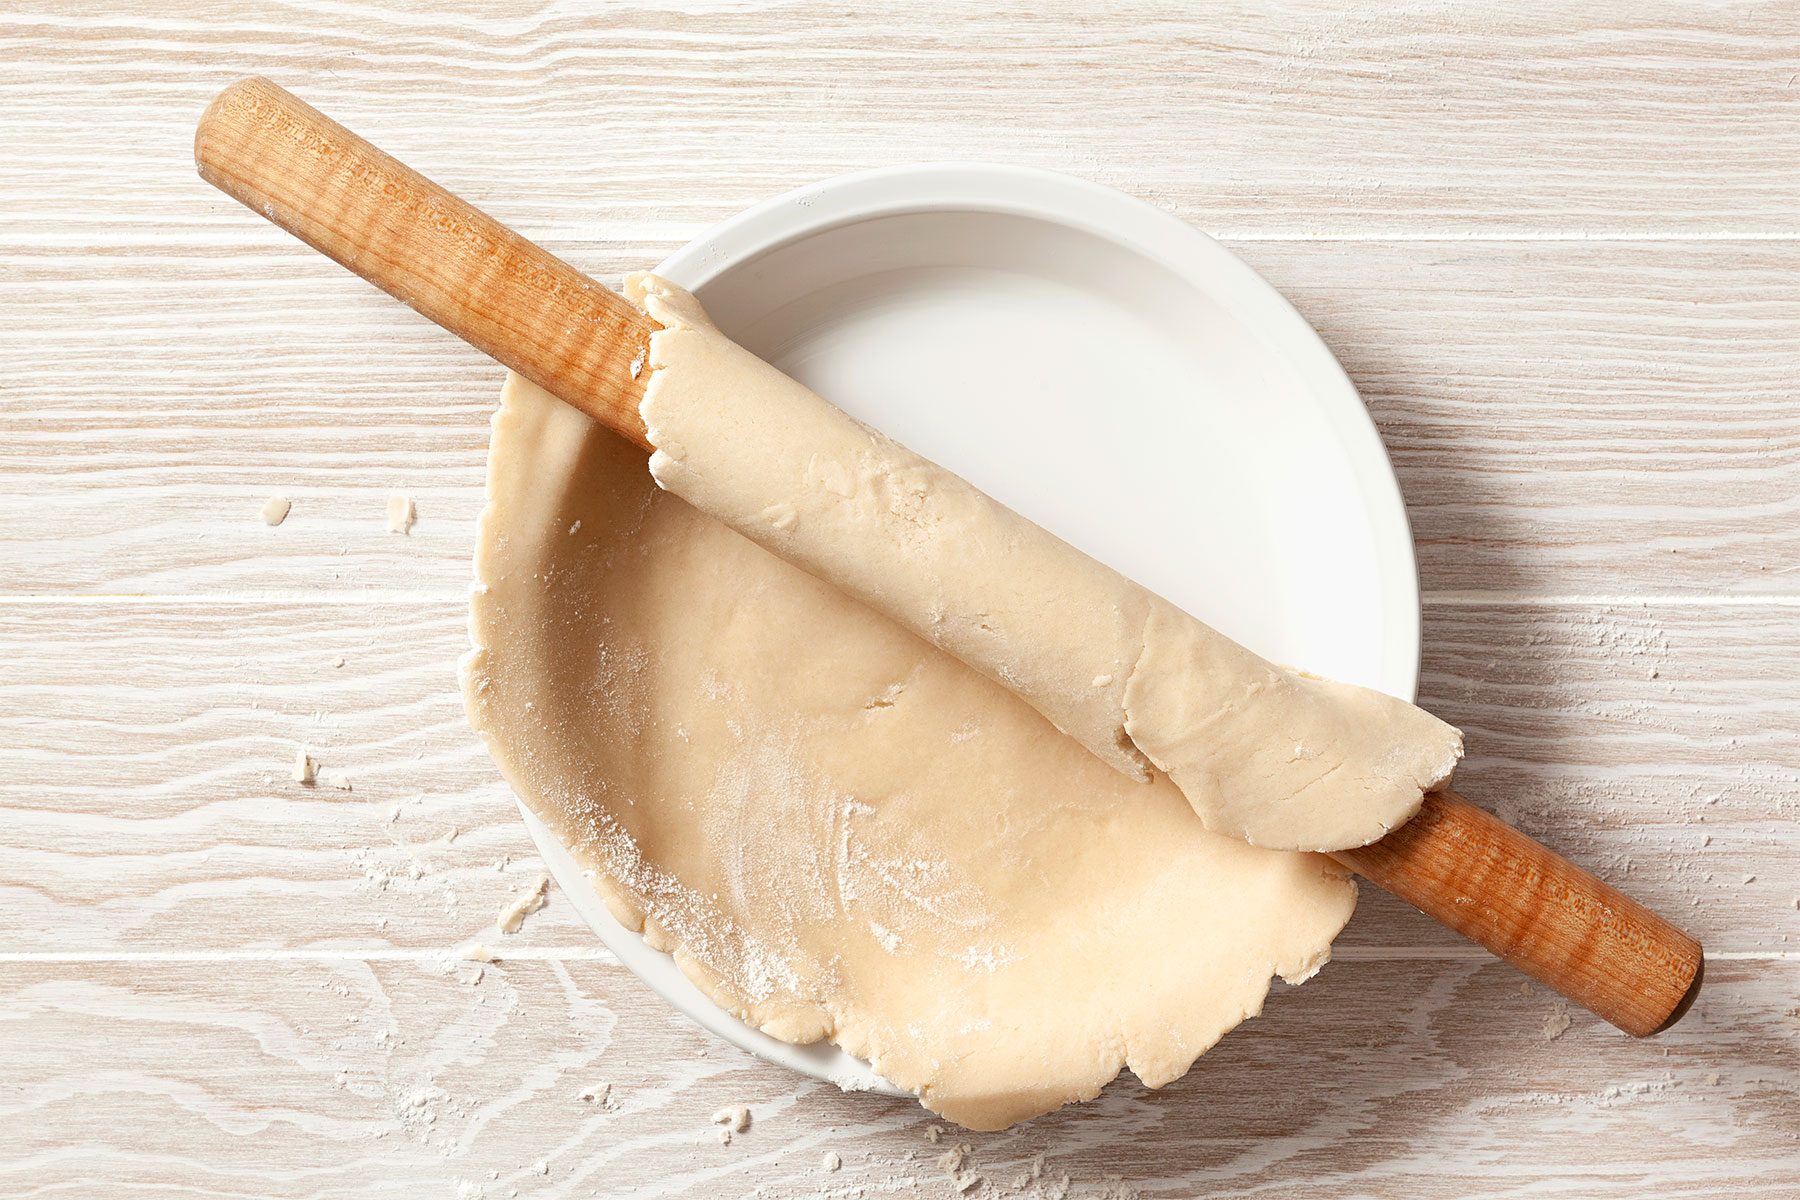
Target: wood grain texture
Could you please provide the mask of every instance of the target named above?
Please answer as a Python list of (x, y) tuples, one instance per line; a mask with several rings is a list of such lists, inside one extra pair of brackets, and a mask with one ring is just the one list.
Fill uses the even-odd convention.
[[(460, 597), (466, 586), (490, 418), (502, 375), (490, 361), (245, 212), (240, 215), (257, 246), (167, 245), (126, 249), (0, 248), (0, 367), (12, 402), (0, 407), (0, 548), (9, 592), (303, 593), (397, 589)], [(1495, 596), (1800, 594), (1800, 417), (1791, 368), (1800, 358), (1800, 243), (1480, 243), (1303, 241), (1232, 245), (1294, 300), (1348, 367), (1380, 425), (1408, 499), (1427, 593), (1479, 591)], [(628, 227), (595, 221), (612, 240), (550, 247), (607, 284), (656, 261), (673, 245), (632, 239)], [(380, 523), (386, 491), (413, 492), (421, 517), (409, 538), (387, 538)], [(294, 514), (279, 530), (241, 521), (275, 491), (294, 499)]]
[[(35, 950), (446, 949), (491, 933), (495, 913), (539, 871), (508, 791), (467, 727), (455, 687), (454, 664), (467, 647), (465, 605), (397, 599), (344, 603), (38, 602), (0, 605), (0, 738), (14, 767), (0, 783), (0, 896), (15, 919), (7, 945)], [(1451, 605), (1430, 611), (1423, 700), (1469, 734), (1458, 786), (1527, 832), (1687, 927), (1716, 953), (1800, 950), (1800, 848), (1789, 833), (1800, 806), (1800, 702), (1789, 667), (1800, 655), (1800, 625), (1791, 609), (1622, 606), (1565, 613), (1555, 608)], [(1458, 939), (1368, 887), (1344, 944), (1374, 949), (1467, 948)], [(593, 939), (560, 902), (527, 921), (520, 945), (587, 948)], [(352, 792), (292, 783), (287, 773), (298, 745), (351, 779)]]
[[(1337, 963), (1305, 988), (1276, 991), (1263, 1014), (1220, 1044), (1185, 1079), (1154, 1093), (1123, 1077), (1096, 1101), (997, 1135), (943, 1131), (911, 1101), (845, 1094), (746, 1057), (672, 1015), (619, 966), (603, 962), (507, 962), (486, 965), (328, 959), (312, 962), (0, 962), (0, 1104), (9, 1142), (0, 1173), (12, 1194), (352, 1197), (661, 1196), (958, 1197), (941, 1156), (966, 1145), (972, 1195), (1090, 1200), (1211, 1195), (1324, 1198), (1576, 1195), (1592, 1199), (1792, 1194), (1800, 1119), (1800, 962), (1723, 963), (1688, 1021), (1655, 1042), (1632, 1042), (1593, 1019), (1566, 1010), (1504, 968), (1475, 962)], [(709, 1115), (732, 1103), (752, 1109), (751, 1128), (722, 1147)], [(612, 1085), (608, 1104), (578, 1099), (600, 1083)], [(822, 1169), (827, 1150), (841, 1155), (841, 1171)]]
[[(1268, 6), (1242, 0), (1197, 10), (1176, 0), (963, 4), (885, 0), (848, 9), (803, 2), (688, 0), (678, 5), (545, 6), (534, 1), (289, 6), (270, 14), (223, 0), (150, 7), (89, 3), (6, 10), (0, 30), (8, 45), (7, 113), (9, 163), (0, 197), (17, 237), (244, 236), (238, 214), (183, 176), (192, 123), (211, 94), (243, 74), (267, 74), (411, 164), (534, 238), (581, 237), (596, 210), (652, 225), (708, 223), (791, 186), (864, 166), (938, 159), (988, 159), (1066, 169), (1146, 195), (1206, 229), (1236, 233), (1790, 233), (1796, 230), (1800, 17), (1790, 6), (1646, 4), (1475, 6), (1441, 0)], [(521, 189), (527, 172), (549, 176), (551, 188)]]
[[(1800, 1172), (1800, 842), (1800, 415), (1793, 375), (1800, 353), (1800, 9), (1792, 4), (1469, 5), (1423, 2), (986, 5), (685, 0), (671, 6), (505, 3), (123, 4), (83, 0), (0, 10), (0, 676), (0, 1178), (15, 1195), (446, 1196), (809, 1196), (954, 1195), (916, 1107), (809, 1085), (707, 1040), (610, 962), (559, 896), (508, 939), (491, 922), (538, 869), (507, 792), (468, 734), (452, 687), (496, 367), (246, 214), (192, 176), (192, 123), (219, 86), (265, 72), (607, 283), (777, 191), (861, 167), (950, 157), (1033, 164), (1110, 183), (1223, 236), (1318, 326), (1366, 395), (1403, 480), (1428, 595), (1423, 699), (1470, 734), (1462, 787), (1510, 821), (1693, 927), (1716, 953), (1699, 1009), (1667, 1036), (1637, 1045), (1551, 1000), (1372, 889), (1322, 977), (1289, 993), (1161, 1094), (1122, 1081), (1096, 1105), (969, 1142), (985, 1194), (1118, 1197), (1793, 1197)], [(354, 789), (303, 788), (285, 774), (302, 740)], [(707, 1118), (738, 1101), (756, 1108), (753, 1132), (722, 1148)], [(390, 488), (417, 500), (411, 537), (386, 532)], [(508, 957), (480, 970), (445, 953), (477, 937)], [(270, 492), (295, 500), (279, 529), (255, 517)], [(575, 1093), (610, 1081), (619, 1107), (598, 1112)], [(1010, 1186), (1043, 1153), (1041, 1183)]]
[(1420, 810), (1403, 825), (1371, 844), (1330, 854), (1339, 863), (1577, 1005), (1633, 1036), (1647, 1037), (1669, 1028), (1691, 1009), (1704, 979), (1702, 946), (1672, 922), (1571, 861), (1562, 858), (1452, 790), (1426, 793)]

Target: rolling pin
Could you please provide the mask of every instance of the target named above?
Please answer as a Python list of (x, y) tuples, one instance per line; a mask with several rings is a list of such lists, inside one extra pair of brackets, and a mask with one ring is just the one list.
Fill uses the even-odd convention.
[[(619, 435), (651, 450), (639, 411), (653, 321), (615, 293), (400, 163), (266, 79), (248, 78), (224, 90), (203, 114), (194, 139), (197, 169), (207, 182)], [(1446, 789), (1427, 795), (1418, 816), (1373, 844), (1332, 855), (1345, 866), (1631, 1035), (1646, 1036), (1668, 1028), (1689, 1009), (1702, 984), (1703, 954), (1698, 942), (1640, 904), (1454, 793)]]

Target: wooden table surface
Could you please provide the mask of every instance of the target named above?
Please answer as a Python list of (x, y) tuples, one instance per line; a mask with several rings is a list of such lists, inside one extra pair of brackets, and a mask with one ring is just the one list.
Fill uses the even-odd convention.
[[(670, 10), (627, 5), (27, 3), (0, 10), (0, 588), (0, 1188), (15, 1196), (953, 1196), (941, 1154), (966, 1143), (975, 1196), (1800, 1197), (1800, 12), (1792, 5), (1123, 4), (685, 3)], [(918, 1107), (805, 1082), (700, 1033), (613, 963), (557, 895), (512, 938), (493, 934), (495, 913), (539, 872), (510, 796), (465, 725), (454, 686), (496, 367), (199, 183), (190, 163), (191, 126), (209, 95), (242, 74), (264, 72), (605, 280), (653, 262), (712, 223), (776, 192), (858, 167), (955, 157), (1052, 166), (1141, 195), (1222, 238), (1301, 307), (1361, 386), (1400, 473), (1418, 541), (1426, 600), (1423, 701), (1469, 733), (1466, 792), (1695, 929), (1711, 949), (1707, 993), (1675, 1032), (1633, 1043), (1369, 890), (1331, 966), (1155, 1094), (1121, 1080), (1096, 1103), (996, 1135), (937, 1134)], [(301, 789), (287, 775), (300, 742), (353, 787)], [(708, 1118), (747, 1103), (755, 1124), (725, 1147)], [(411, 536), (387, 532), (389, 491), (417, 500)], [(479, 937), (504, 954), (485, 966), (448, 953)], [(272, 493), (294, 500), (277, 529), (257, 517)]]

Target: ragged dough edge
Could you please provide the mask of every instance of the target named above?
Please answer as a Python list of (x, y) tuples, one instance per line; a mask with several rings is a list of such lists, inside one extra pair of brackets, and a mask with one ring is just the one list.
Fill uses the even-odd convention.
[[(508, 747), (490, 731), (486, 719), (488, 666), (491, 652), (481, 639), (482, 624), (497, 617), (489, 581), (495, 573), (488, 548), (499, 544), (492, 534), (503, 516), (497, 499), (496, 465), (490, 453), (484, 505), (477, 519), (468, 629), (471, 647), (458, 661), (458, 676), (466, 716), (512, 791), (551, 828), (584, 869), (590, 871), (593, 889), (616, 921), (628, 931), (640, 935), (651, 949), (670, 954), (683, 974), (721, 1009), (781, 1040), (802, 1045), (831, 1038), (835, 1024), (824, 1008), (791, 997), (752, 1002), (735, 991), (724, 978), (693, 956), (678, 937), (654, 919), (644, 901), (588, 847), (594, 838), (607, 839), (607, 832), (572, 828), (557, 804), (540, 793)], [(509, 374), (502, 403), (490, 420), (491, 441), (498, 441), (510, 414), (504, 398), (513, 388), (533, 386)], [(613, 849), (634, 857), (638, 851), (628, 835), (613, 834)]]
[[(1123, 1070), (1129, 1069), (1147, 1088), (1161, 1088), (1188, 1073), (1195, 1061), (1242, 1021), (1261, 1014), (1274, 977), (1296, 985), (1310, 978), (1331, 960), (1331, 945), (1355, 910), (1356, 884), (1348, 873), (1324, 857), (1314, 860), (1321, 877), (1343, 887), (1342, 919), (1325, 924), (1317, 951), (1270, 964), (1271, 975), (1239, 980), (1242, 990), (1236, 1012), (1219, 1017), (1216, 1027), (1190, 1041), (1181, 1053), (1156, 1055), (1126, 1035), (1113, 1036), (1086, 1078), (1033, 1094), (963, 1100), (938, 1093), (931, 1080), (896, 1071), (864, 1027), (844, 1020), (832, 1007), (790, 995), (753, 1002), (693, 954), (680, 937), (651, 916), (648, 904), (592, 850), (594, 831), (570, 828), (558, 806), (536, 790), (522, 764), (487, 726), (485, 690), (491, 653), (481, 639), (482, 623), (497, 616), (489, 583), (495, 572), (488, 548), (496, 545), (495, 528), (503, 517), (496, 500), (495, 464), (490, 454), (486, 500), (478, 517), (469, 623), (471, 648), (459, 659), (459, 680), (467, 717), (508, 785), (557, 836), (585, 869), (590, 871), (593, 888), (620, 926), (643, 936), (648, 946), (671, 955), (681, 973), (722, 1010), (776, 1038), (796, 1045), (827, 1041), (868, 1064), (879, 1076), (913, 1092), (927, 1109), (975, 1131), (999, 1130), (1065, 1106), (1094, 1099)], [(509, 416), (504, 402), (490, 421), (496, 439)], [(509, 375), (507, 390), (534, 386)], [(627, 844), (623, 853), (635, 856), (636, 846)]]
[[(1417, 814), (1426, 793), (1447, 783), (1464, 751), (1460, 731), (1403, 700), (1273, 665), (1066, 544), (967, 484), (839, 411), (720, 334), (694, 296), (652, 274), (628, 277), (625, 295), (662, 326), (650, 336), (650, 376), (639, 408), (653, 447), (649, 470), (657, 483), (815, 576), (829, 581), (1020, 695), (1057, 727), (1117, 770), (1144, 781), (1152, 766), (1175, 781), (1206, 828), (1266, 849), (1326, 852), (1371, 844)], [(705, 398), (724, 407), (737, 441), (763, 435), (772, 460), (788, 450), (789, 425), (822, 416), (817, 427), (864, 468), (863, 483), (887, 499), (867, 512), (902, 539), (913, 532), (892, 494), (913, 486), (939, 537), (921, 532), (919, 557), (902, 550), (880, 578), (868, 569), (877, 559), (795, 537), (792, 505), (766, 505), (768, 494), (742, 499), (694, 466), (670, 419), (684, 416), (679, 373), (702, 374), (721, 367), (749, 395)], [(984, 642), (954, 613), (941, 613), (927, 586), (944, 545), (972, 529), (1005, 533), (999, 552), (1067, 592), (1068, 620), (1045, 615), (1057, 606), (1032, 595), (1020, 622), (1042, 652), (1023, 652), (1001, 632)], [(718, 467), (750, 494), (776, 476), (732, 459)], [(1337, 735), (1337, 763), (1323, 772), (1308, 764), (1321, 732)], [(1044, 662), (1086, 662), (1098, 655), (1077, 680)], [(1020, 603), (1023, 591), (1004, 596), (974, 591), (980, 602)], [(1281, 803), (1257, 803), (1277, 779)], [(848, 506), (857, 481), (846, 479), (837, 492)], [(1237, 679), (1252, 680), (1247, 694), (1228, 690)], [(847, 475), (840, 460), (825, 465)]]

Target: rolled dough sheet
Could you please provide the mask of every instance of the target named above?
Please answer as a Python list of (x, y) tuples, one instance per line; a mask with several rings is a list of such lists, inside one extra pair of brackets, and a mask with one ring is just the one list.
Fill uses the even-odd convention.
[(991, 1130), (1094, 1094), (1126, 1065), (1152, 1087), (1174, 1080), (1227, 1030), (1260, 1010), (1273, 974), (1299, 982), (1319, 967), (1354, 906), (1354, 884), (1325, 857), (1265, 850), (1205, 830), (1169, 780), (1133, 781), (1064, 736), (1016, 695), (895, 623), (651, 484), (639, 452), (527, 383), (511, 379), (495, 420), (463, 688), (470, 717), (517, 793), (594, 871), (594, 884), (620, 919), (675, 956), (682, 969), (725, 1009), (787, 1041), (831, 1040), (953, 1121)]
[(690, 294), (652, 275), (627, 280), (627, 294), (664, 327), (650, 338), (650, 380), (640, 409), (654, 447), (649, 468), (658, 484), (782, 557), (827, 581), (1012, 690), (1110, 766), (1143, 780), (1156, 768), (1173, 780), (1208, 829), (1272, 849), (1332, 850), (1369, 844), (1416, 813), (1425, 792), (1447, 781), (1463, 749), (1460, 732), (1422, 710), (1379, 692), (1324, 680), (1268, 662), (986, 496), (961, 479), (868, 428), (718, 333)]

